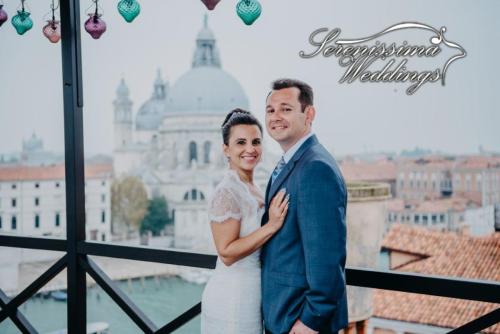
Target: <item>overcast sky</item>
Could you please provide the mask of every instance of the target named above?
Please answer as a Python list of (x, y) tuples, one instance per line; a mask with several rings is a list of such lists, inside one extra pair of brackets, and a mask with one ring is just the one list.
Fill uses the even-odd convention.
[[(264, 100), (272, 80), (279, 77), (295, 77), (309, 82), (315, 90), (317, 114), (314, 130), (325, 145), (337, 154), (361, 153), (371, 151), (398, 151), (416, 146), (453, 153), (476, 153), (480, 144), (487, 150), (500, 151), (500, 95), (498, 79), (500, 71), (494, 59), (499, 56), (500, 24), (500, 2), (495, 0), (471, 1), (393, 1), (262, 0), (263, 15), (250, 27), (244, 25), (235, 14), (236, 1), (222, 0), (213, 12), (209, 12), (209, 24), (216, 37), (221, 56), (223, 69), (237, 78), (249, 97), (251, 110), (262, 120), (264, 115)], [(83, 59), (85, 147), (87, 154), (111, 153), (113, 138), (112, 133), (113, 101), (120, 78), (124, 77), (130, 89), (135, 111), (150, 97), (157, 67), (171, 84), (190, 68), (197, 33), (202, 26), (205, 7), (199, 0), (141, 0), (142, 12), (132, 24), (127, 24), (116, 11), (116, 1), (101, 1), (108, 30), (99, 40), (93, 40), (82, 28)], [(19, 1), (3, 0), (10, 19), (0, 29), (0, 153), (20, 151), (22, 140), (34, 131), (43, 138), (47, 149), (63, 152), (63, 123), (60, 44), (50, 44), (42, 34), (43, 17), (49, 10), (49, 1), (27, 1), (35, 23), (33, 29), (23, 36), (17, 36), (10, 22)], [(417, 21), (437, 28), (447, 26), (445, 37), (462, 45), (469, 55), (450, 65), (445, 88), (438, 83), (426, 83), (413, 97), (405, 94), (408, 84), (355, 83), (350, 85), (337, 83), (346, 69), (340, 67), (335, 57), (303, 59), (298, 56), (299, 50), (313, 51), (307, 40), (311, 32), (321, 27), (342, 29), (342, 38), (355, 38), (369, 36), (401, 21)], [(394, 34), (394, 39), (410, 39), (417, 44), (429, 44), (429, 32), (408, 32), (401, 35)], [(431, 69), (440, 68), (452, 53), (444, 49), (442, 54), (423, 65), (408, 61), (411, 67), (427, 66)], [(82, 27), (91, 1), (82, 1)]]

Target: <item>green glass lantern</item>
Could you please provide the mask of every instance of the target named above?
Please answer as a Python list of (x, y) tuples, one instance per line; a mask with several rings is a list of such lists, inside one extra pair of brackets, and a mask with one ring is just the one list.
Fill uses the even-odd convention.
[(120, 2), (119, 0), (117, 7), (119, 12), (124, 19), (129, 23), (133, 21), (139, 14), (141, 8), (139, 3), (135, 0), (121, 0)]
[(254, 23), (261, 14), (262, 8), (260, 3), (256, 0), (240, 0), (237, 5), (236, 8), (238, 16), (241, 18), (246, 25), (250, 25)]
[(30, 13), (28, 12), (23, 8), (22, 10), (18, 10), (17, 12), (18, 14), (13, 17), (12, 18), (11, 22), (14, 27), (15, 27), (16, 31), (19, 35), (23, 35), (25, 33), (33, 27), (33, 22), (30, 17)]

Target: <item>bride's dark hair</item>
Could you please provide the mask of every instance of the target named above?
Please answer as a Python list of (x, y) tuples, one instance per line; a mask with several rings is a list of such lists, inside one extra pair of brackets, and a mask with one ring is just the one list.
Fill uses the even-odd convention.
[(238, 108), (237, 108), (228, 113), (221, 127), (222, 132), (223, 142), (226, 146), (229, 143), (230, 131), (233, 126), (244, 124), (245, 125), (257, 125), (262, 135), (263, 133), (262, 127), (259, 121), (255, 117), (255, 116), (248, 111)]

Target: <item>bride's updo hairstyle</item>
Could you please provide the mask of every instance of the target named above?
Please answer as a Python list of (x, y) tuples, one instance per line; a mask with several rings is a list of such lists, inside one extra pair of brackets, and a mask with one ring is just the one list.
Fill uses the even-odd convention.
[(248, 111), (238, 108), (237, 108), (228, 113), (221, 127), (222, 132), (223, 142), (227, 146), (229, 143), (230, 132), (232, 127), (238, 125), (256, 125), (259, 129), (263, 136), (263, 132), (262, 127), (259, 121), (255, 117), (255, 116)]

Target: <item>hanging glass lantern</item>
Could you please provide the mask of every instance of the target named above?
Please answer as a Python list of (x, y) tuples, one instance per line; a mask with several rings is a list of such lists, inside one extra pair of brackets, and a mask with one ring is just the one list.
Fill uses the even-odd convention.
[(85, 25), (85, 30), (90, 34), (92, 38), (97, 39), (99, 39), (102, 34), (106, 31), (106, 23), (100, 18), (101, 14), (89, 14), (89, 18), (86, 20)]
[(16, 31), (19, 35), (22, 35), (28, 31), (33, 27), (33, 22), (29, 16), (30, 16), (30, 12), (29, 12), (25, 10), (25, 6), (24, 4), (25, 0), (21, 0), (21, 10), (18, 10), (17, 13), (11, 20), (12, 25), (15, 27)]
[(213, 10), (215, 7), (220, 1), (221, 0), (200, 0), (204, 3), (208, 10)]
[(140, 13), (141, 8), (139, 3), (135, 0), (121, 0), (120, 2), (119, 0), (117, 7), (119, 12), (124, 19), (129, 23), (133, 21)]
[(8, 16), (6, 12), (3, 8), (4, 5), (2, 4), (0, 4), (0, 27), (8, 20)]
[(59, 41), (61, 37), (60, 22), (55, 20), (49, 20), (46, 25), (42, 29), (44, 36), (48, 38), (50, 42), (55, 43)]
[(246, 25), (251, 25), (261, 14), (262, 8), (260, 4), (257, 0), (240, 0), (237, 5), (236, 8), (238, 16), (241, 18)]
[(85, 23), (85, 30), (90, 34), (92, 38), (97, 39), (99, 39), (101, 36), (106, 30), (106, 23), (100, 18), (102, 15), (98, 13), (98, 0), (93, 0), (95, 4), (95, 11), (92, 13), (88, 14), (89, 16)]
[(55, 11), (58, 7), (59, 6), (55, 7), (54, 2), (54, 0), (52, 0), (51, 8), (52, 14), (52, 18), (49, 20), (47, 20), (47, 24), (42, 29), (44, 36), (48, 38), (50, 42), (55, 43), (56, 43), (60, 40), (61, 36), (60, 22), (55, 19)]

